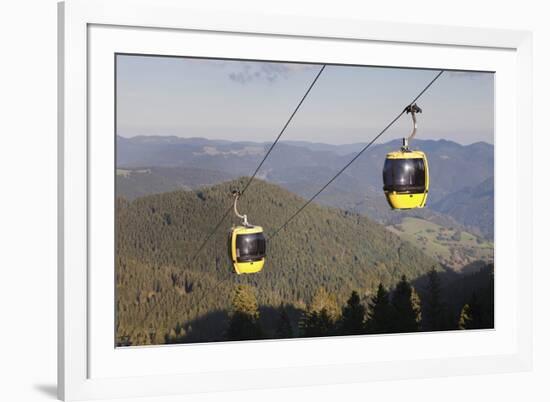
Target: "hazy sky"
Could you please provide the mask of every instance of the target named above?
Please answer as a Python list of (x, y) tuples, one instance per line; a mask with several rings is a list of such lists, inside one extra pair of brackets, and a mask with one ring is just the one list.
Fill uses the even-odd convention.
[[(127, 137), (139, 135), (174, 135), (184, 137), (204, 137), (212, 139), (272, 141), (279, 132), (321, 67), (315, 65), (214, 60), (162, 57), (117, 56), (117, 120), (118, 134)], [(427, 84), (438, 72), (428, 70), (338, 66), (327, 66), (300, 110), (283, 136), (283, 140), (301, 140), (338, 144), (368, 141), (392, 120)], [(492, 73), (445, 72), (417, 102), (424, 112), (418, 116), (419, 126), (418, 139), (448, 139), (464, 144), (482, 141), (493, 143), (494, 91)], [(412, 124), (409, 116), (405, 115), (379, 140), (383, 142), (409, 134)]]

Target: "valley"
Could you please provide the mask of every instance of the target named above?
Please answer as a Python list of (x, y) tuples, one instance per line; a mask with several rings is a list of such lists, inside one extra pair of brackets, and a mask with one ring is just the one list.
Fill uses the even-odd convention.
[(423, 219), (406, 217), (399, 224), (387, 226), (388, 229), (399, 236), (404, 240), (408, 241), (445, 266), (457, 271), (459, 271), (464, 267), (476, 262), (483, 261), (487, 263), (492, 262), (494, 258), (494, 247), (492, 243), (480, 237), (459, 229), (445, 227)]

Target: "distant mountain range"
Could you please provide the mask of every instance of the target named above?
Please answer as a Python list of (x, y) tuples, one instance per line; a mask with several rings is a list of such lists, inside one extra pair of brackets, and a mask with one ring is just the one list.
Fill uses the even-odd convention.
[(189, 190), (212, 185), (232, 179), (232, 175), (219, 171), (204, 169), (200, 169), (189, 167), (151, 167), (142, 169), (117, 169), (117, 175), (116, 180), (117, 192), (130, 200), (147, 195), (161, 193), (180, 189)]
[[(492, 145), (480, 142), (464, 146), (448, 140), (415, 140), (412, 147), (421, 149), (428, 155), (430, 167), (431, 185), (427, 208), (422, 210), (402, 211), (391, 211), (383, 197), (381, 175), (385, 154), (400, 147), (400, 140), (395, 140), (387, 143), (374, 145), (368, 150), (318, 197), (317, 202), (366, 215), (375, 220), (386, 225), (396, 225), (405, 217), (421, 218), (443, 226), (464, 229), (491, 240), (493, 236), (493, 189), (494, 149)], [(270, 143), (262, 142), (236, 142), (209, 139), (154, 136), (141, 136), (130, 138), (117, 137), (117, 194), (131, 200), (140, 196), (178, 189), (193, 189), (222, 182), (251, 174), (262, 159)], [(282, 141), (276, 146), (260, 171), (257, 177), (279, 185), (303, 197), (311, 196), (360, 150), (364, 147), (363, 143), (336, 145), (298, 141)]]
[(474, 186), (464, 188), (443, 198), (433, 205), (433, 208), (441, 213), (451, 216), (468, 228), (479, 228), (484, 235), (488, 238), (493, 239), (494, 235), (494, 178), (491, 177)]

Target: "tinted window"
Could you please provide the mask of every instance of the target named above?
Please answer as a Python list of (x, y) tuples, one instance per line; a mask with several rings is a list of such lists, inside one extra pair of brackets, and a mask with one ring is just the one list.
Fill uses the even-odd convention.
[(255, 261), (259, 260), (265, 256), (266, 246), (266, 241), (264, 236), (261, 232), (256, 234), (237, 235), (236, 241), (237, 255), (237, 261), (241, 262), (244, 261)]
[(415, 158), (413, 159), (386, 159), (383, 171), (384, 190), (391, 191), (404, 191), (419, 192), (425, 190), (425, 169), (424, 160), (421, 158)]

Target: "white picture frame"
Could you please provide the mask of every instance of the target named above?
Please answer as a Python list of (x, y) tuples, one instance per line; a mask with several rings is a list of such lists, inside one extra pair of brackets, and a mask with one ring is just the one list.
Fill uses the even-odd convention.
[[(324, 20), (302, 17), (232, 14), (185, 8), (181, 1), (70, 0), (59, 4), (59, 246), (58, 393), (63, 400), (156, 396), (184, 393), (467, 374), (530, 370), (532, 361), (531, 310), (532, 253), (531, 84), (532, 39), (530, 32), (373, 22), (358, 20)], [(113, 146), (113, 68), (110, 57), (117, 53), (180, 54), (185, 55), (367, 64), (360, 54), (368, 49), (370, 64), (397, 66), (495, 71), (495, 165), (496, 217), (495, 264), (502, 274), (496, 274), (496, 330), (378, 336), (339, 337), (310, 340), (286, 340), (114, 349), (113, 333), (114, 298), (99, 296), (113, 293), (112, 267), (98, 268), (97, 261), (112, 261), (113, 224), (112, 195), (114, 187), (112, 174)], [(498, 178), (503, 168), (509, 168), (506, 198)], [(364, 353), (345, 353), (354, 349)]]

